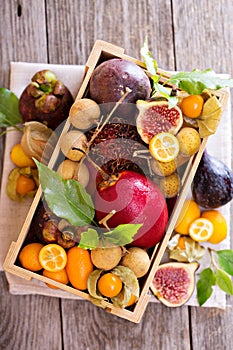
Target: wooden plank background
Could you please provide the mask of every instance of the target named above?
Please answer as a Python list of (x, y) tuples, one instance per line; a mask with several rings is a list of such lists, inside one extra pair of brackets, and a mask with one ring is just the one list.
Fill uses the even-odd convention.
[[(0, 87), (9, 87), (10, 61), (44, 62), (64, 64), (84, 64), (96, 39), (101, 39), (125, 48), (127, 54), (140, 59), (140, 48), (147, 35), (151, 50), (160, 67), (169, 70), (179, 69), (184, 70), (211, 68), (220, 73), (230, 73), (233, 77), (233, 4), (231, 0), (127, 0), (0, 0)], [(149, 304), (141, 323), (137, 325), (110, 315), (87, 302), (79, 301), (62, 300), (40, 296), (13, 296), (8, 293), (5, 275), (0, 273), (0, 348), (10, 350), (64, 349), (95, 350), (131, 349), (190, 350), (210, 349), (232, 350), (231, 338), (233, 325), (232, 301), (229, 297), (229, 306), (226, 311), (215, 309), (198, 308), (185, 306), (177, 309), (170, 309), (158, 304)], [(0, 138), (0, 160), (4, 151), (4, 138)]]

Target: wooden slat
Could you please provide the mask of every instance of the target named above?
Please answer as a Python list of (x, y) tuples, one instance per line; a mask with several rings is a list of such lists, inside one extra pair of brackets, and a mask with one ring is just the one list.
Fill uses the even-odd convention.
[[(169, 70), (177, 69), (188, 70), (196, 67), (201, 69), (211, 67), (217, 72), (226, 72), (233, 75), (233, 54), (232, 47), (233, 39), (232, 0), (205, 0), (201, 1), (185, 0), (144, 0), (117, 1), (113, 0), (46, 0), (46, 10), (43, 0), (2, 0), (0, 4), (1, 22), (1, 53), (0, 57), (1, 69), (0, 82), (1, 86), (7, 86), (9, 82), (9, 60), (17, 60), (71, 64), (84, 64), (96, 39), (105, 40), (126, 49), (126, 53), (140, 59), (140, 48), (147, 33), (151, 50), (160, 67)], [(64, 349), (132, 349), (190, 350), (189, 330), (191, 333), (192, 349), (232, 349), (232, 310), (223, 311), (211, 309), (191, 308), (191, 329), (189, 329), (188, 308), (168, 309), (159, 304), (149, 304), (141, 324), (136, 325), (111, 315), (87, 302), (77, 301), (62, 301), (62, 325), (59, 321), (60, 317), (54, 299), (37, 296), (9, 296), (6, 281), (1, 273), (0, 286), (1, 290), (0, 307), (0, 347), (4, 349), (60, 349), (60, 326), (63, 327)], [(22, 7), (22, 16), (18, 18), (17, 13), (18, 2)], [(41, 309), (46, 310), (46, 319), (42, 319)], [(46, 28), (47, 24), (48, 47), (46, 40)], [(40, 324), (49, 325), (40, 329)], [(47, 17), (47, 23), (45, 19), (45, 10)]]
[[(50, 63), (79, 64), (85, 64), (93, 45), (95, 41), (99, 39), (107, 41), (113, 44), (127, 49), (126, 54), (136, 58), (140, 58), (140, 49), (147, 35), (150, 40), (151, 50), (157, 59), (160, 67), (172, 70), (174, 66), (173, 44), (171, 10), (171, 5), (169, 0), (157, 1), (159, 0), (147, 0), (143, 1), (135, 0), (122, 1), (108, 0), (81, 0), (77, 1), (69, 0), (64, 1), (54, 0), (47, 0), (47, 14), (49, 59)], [(56, 32), (54, 29), (56, 23)]]
[(40, 296), (34, 296), (30, 295), (24, 296), (15, 296), (8, 293), (6, 280), (3, 272), (0, 272), (0, 348), (5, 350), (32, 349), (39, 350), (54, 349), (58, 350), (62, 349), (62, 341), (60, 312), (59, 299)]
[[(189, 0), (185, 1), (173, 0), (174, 29), (174, 35), (176, 47), (176, 65), (178, 70), (190, 70), (194, 68), (204, 69), (211, 68), (218, 73), (228, 73), (233, 75), (233, 53), (232, 49), (233, 39), (233, 23), (231, 18), (233, 11), (233, 4), (231, 0), (215, 1), (202, 0), (202, 2)], [(192, 350), (206, 349), (224, 349), (231, 350), (232, 346), (230, 338), (232, 333), (233, 317), (231, 305), (226, 311), (216, 309), (196, 308), (190, 308), (191, 314)], [(232, 298), (229, 298), (228, 303), (232, 304)], [(233, 209), (231, 205), (231, 214)]]
[(150, 350), (154, 349), (165, 350), (190, 350), (189, 341), (189, 324), (187, 307), (173, 309), (165, 308), (159, 304), (150, 304), (147, 309), (140, 324), (137, 325), (109, 314), (102, 310), (87, 302), (77, 302), (71, 301), (62, 302), (63, 319), (64, 345), (64, 349), (76, 350), (78, 345), (79, 350), (93, 349), (98, 350), (128, 349), (139, 350)]

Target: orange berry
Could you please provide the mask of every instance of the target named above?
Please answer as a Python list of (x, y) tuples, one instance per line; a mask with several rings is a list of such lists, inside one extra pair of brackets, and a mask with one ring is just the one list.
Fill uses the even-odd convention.
[(132, 305), (136, 302), (136, 296), (132, 294), (131, 295), (129, 302), (127, 303), (127, 307), (131, 306)]
[(164, 163), (172, 161), (176, 158), (179, 152), (179, 143), (176, 137), (172, 134), (168, 132), (163, 132), (158, 134), (157, 134), (150, 140), (149, 145), (149, 149), (152, 156), (157, 160)]
[(42, 269), (42, 265), (40, 264), (39, 257), (40, 250), (43, 248), (43, 244), (39, 243), (30, 243), (23, 248), (19, 254), (19, 260), (22, 266), (26, 269), (27, 269), (31, 271), (38, 271)]
[[(47, 270), (43, 270), (43, 276), (47, 277), (51, 279), (64, 284), (68, 284), (69, 280), (65, 269), (62, 269), (62, 270), (54, 272), (49, 271)], [(54, 289), (57, 289), (57, 287), (53, 285), (46, 283), (47, 286)]]
[(90, 274), (93, 270), (94, 268), (93, 264), (91, 260), (90, 253), (89, 251), (78, 247), (79, 246), (75, 246), (71, 248), (70, 248), (67, 253), (67, 261), (66, 270), (69, 280), (73, 287), (79, 289), (79, 290), (83, 290), (87, 289), (87, 281)]
[(109, 297), (113, 297), (117, 296), (120, 292), (122, 288), (122, 282), (120, 278), (116, 275), (113, 273), (109, 272), (100, 277), (98, 281), (98, 289), (100, 293), (104, 296)]
[(188, 117), (192, 118), (196, 118), (200, 116), (201, 114), (204, 102), (203, 97), (200, 95), (191, 95), (182, 99), (180, 106), (182, 113)]
[(57, 244), (46, 244), (41, 250), (39, 254), (39, 259), (40, 263), (44, 269), (49, 271), (52, 272), (56, 272), (61, 270), (65, 268), (67, 261), (67, 256), (66, 252), (64, 248)]
[(21, 175), (20, 174), (17, 180), (16, 188), (16, 192), (19, 194), (24, 195), (34, 190), (35, 190), (36, 186), (35, 181), (31, 178), (27, 176)]
[(226, 220), (222, 214), (222, 213), (216, 210), (207, 210), (209, 211), (204, 211), (201, 216), (202, 217), (208, 219), (212, 222), (213, 226), (213, 232), (211, 236), (207, 241), (213, 244), (217, 244), (224, 240), (226, 238), (228, 230), (227, 224)]
[(210, 239), (213, 232), (213, 225), (211, 221), (205, 218), (198, 218), (192, 222), (189, 228), (189, 234), (191, 238), (195, 241), (200, 242), (205, 242), (209, 240)]
[(177, 246), (175, 247), (178, 248), (178, 246), (181, 250), (185, 250), (186, 249), (185, 242), (185, 238), (186, 237), (183, 236), (179, 237)]
[(184, 235), (188, 235), (189, 233), (189, 227), (192, 222), (196, 219), (200, 217), (201, 213), (200, 209), (197, 203), (190, 199), (186, 199), (188, 200), (185, 200), (184, 204), (181, 210), (176, 224), (175, 229), (176, 232)]
[(10, 153), (10, 158), (11, 160), (16, 166), (21, 167), (36, 167), (35, 163), (31, 158), (26, 155), (22, 148), (21, 144), (17, 144), (13, 146)]

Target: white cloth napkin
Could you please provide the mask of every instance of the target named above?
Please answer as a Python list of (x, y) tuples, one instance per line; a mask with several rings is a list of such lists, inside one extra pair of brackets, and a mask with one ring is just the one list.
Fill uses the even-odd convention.
[[(2, 270), (2, 265), (11, 242), (16, 241), (26, 216), (28, 210), (31, 204), (31, 200), (29, 199), (22, 203), (16, 203), (10, 200), (6, 194), (6, 187), (7, 177), (10, 171), (14, 166), (10, 160), (9, 153), (11, 147), (19, 141), (21, 134), (18, 132), (11, 132), (7, 134), (2, 183), (0, 202), (0, 222), (1, 226), (0, 237), (0, 270)], [(70, 90), (75, 98), (84, 76), (84, 66), (59, 65), (26, 63), (20, 62), (11, 62), (11, 72), (10, 89), (19, 97), (25, 87), (29, 82), (34, 73), (42, 69), (50, 69), (56, 73), (60, 80), (62, 80)], [(217, 133), (209, 138), (207, 149), (209, 153), (220, 159), (230, 167), (231, 165), (231, 150), (232, 146), (231, 129), (231, 117), (230, 100), (229, 100), (221, 120)], [(57, 297), (75, 299), (80, 299), (79, 297), (61, 290), (56, 290), (48, 288), (39, 280), (34, 280), (28, 281), (8, 273), (6, 274), (9, 284), (9, 291), (13, 294), (38, 294)], [(226, 299), (225, 294), (216, 288), (212, 296), (204, 306), (226, 308)], [(229, 229), (230, 227), (230, 205), (228, 204), (220, 209), (227, 220)], [(222, 243), (214, 247), (217, 249), (230, 249), (230, 230), (227, 239)], [(187, 305), (197, 305), (195, 293), (189, 301)], [(151, 301), (156, 303), (156, 298), (152, 297)]]

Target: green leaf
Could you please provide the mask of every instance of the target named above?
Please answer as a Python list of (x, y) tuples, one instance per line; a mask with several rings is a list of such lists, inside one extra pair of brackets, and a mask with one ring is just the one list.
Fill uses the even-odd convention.
[(197, 297), (199, 305), (202, 306), (210, 297), (213, 291), (213, 289), (212, 287), (216, 284), (216, 280), (215, 275), (211, 268), (205, 268), (199, 275), (199, 279), (197, 283)]
[(122, 246), (128, 244), (132, 242), (134, 236), (142, 225), (140, 224), (123, 224), (119, 225), (111, 231), (101, 232), (99, 236), (97, 230), (89, 228), (87, 232), (83, 232), (81, 235), (81, 239), (79, 245), (81, 248), (88, 249), (94, 249), (100, 246), (100, 241), (103, 248), (111, 246)]
[(217, 90), (223, 87), (233, 87), (233, 79), (221, 77), (214, 72), (210, 69), (202, 70), (195, 69), (190, 72), (180, 72), (171, 76), (171, 77), (168, 81), (182, 89), (190, 94), (197, 94), (197, 95), (202, 93), (204, 89), (208, 88), (209, 89)]
[(160, 95), (164, 97), (168, 100), (168, 104), (169, 108), (171, 108), (177, 105), (178, 101), (177, 97), (174, 96), (170, 96), (168, 89), (163, 86), (163, 85), (158, 83), (154, 83), (155, 90), (160, 93)]
[(88, 229), (86, 232), (81, 233), (81, 239), (79, 243), (79, 247), (85, 249), (94, 249), (98, 247), (99, 243), (99, 237), (98, 233), (95, 229), (89, 228)]
[(22, 119), (19, 110), (19, 100), (15, 94), (9, 90), (4, 88), (0, 88), (0, 127), (4, 128), (11, 127), (12, 125), (14, 128), (17, 124), (22, 123)]
[(155, 59), (154, 60), (150, 51), (149, 51), (147, 38), (144, 42), (144, 43), (141, 49), (141, 55), (144, 62), (146, 66), (147, 71), (151, 74), (151, 78), (153, 82), (152, 95), (156, 92), (159, 92), (161, 96), (162, 96), (168, 100), (169, 104), (169, 108), (173, 107), (178, 103), (178, 99), (174, 96), (170, 96), (169, 90), (165, 88), (162, 84), (159, 84), (160, 77), (157, 73), (158, 65)]
[(135, 235), (142, 225), (143, 224), (123, 224), (119, 225), (111, 231), (103, 233), (102, 241), (103, 239), (105, 244), (107, 243), (116, 246), (122, 246), (131, 243), (133, 240), (134, 235)]
[(232, 281), (230, 277), (225, 271), (221, 269), (217, 269), (216, 272), (216, 282), (219, 288), (221, 289), (226, 293), (230, 295), (233, 295), (233, 286)]
[(56, 215), (69, 221), (72, 225), (81, 226), (91, 223), (94, 217), (95, 213), (94, 206), (91, 198), (81, 183), (77, 181), (73, 180), (63, 180), (60, 175), (56, 172), (50, 169), (46, 166), (34, 159), (38, 168), (39, 174), (39, 179), (42, 189), (44, 193), (45, 199), (51, 211)]
[[(147, 38), (146, 38), (140, 52), (143, 60), (146, 66), (148, 72), (153, 76), (155, 76), (158, 68), (158, 65), (155, 59), (154, 60), (150, 51), (149, 52), (148, 42)], [(156, 77), (157, 79), (160, 77)]]
[(233, 276), (233, 250), (218, 250), (220, 251), (216, 251), (216, 253), (218, 258), (218, 262), (221, 268), (226, 272), (232, 276)]

